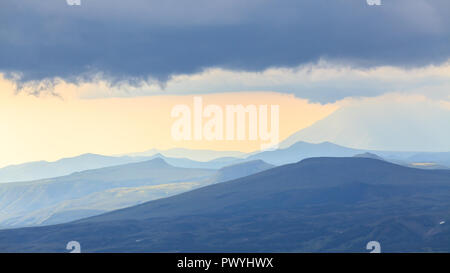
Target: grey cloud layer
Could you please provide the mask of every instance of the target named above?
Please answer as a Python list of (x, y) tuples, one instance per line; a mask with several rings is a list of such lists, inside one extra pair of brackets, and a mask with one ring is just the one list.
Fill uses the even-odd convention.
[(293, 67), (323, 58), (358, 66), (394, 65), (410, 67), (443, 62), (450, 58), (450, 0), (383, 0), (383, 6), (368, 6), (365, 0), (249, 0), (149, 0), (82, 0), (82, 5), (78, 7), (69, 6), (62, 0), (33, 1), (29, 0), (6, 0), (0, 2), (0, 73), (22, 73), (22, 81), (59, 77), (72, 82), (91, 76), (97, 71), (113, 80), (138, 80), (152, 78), (164, 81), (172, 75), (183, 73), (194, 73), (210, 67), (219, 67), (237, 70), (260, 71), (270, 67)]

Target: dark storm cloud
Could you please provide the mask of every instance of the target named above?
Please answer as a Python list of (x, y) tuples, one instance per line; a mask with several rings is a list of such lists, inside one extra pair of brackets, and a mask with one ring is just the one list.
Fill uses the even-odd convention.
[(113, 81), (125, 80), (134, 81), (151, 78), (163, 81), (175, 74), (197, 72), (210, 67), (219, 67), (237, 70), (260, 71), (270, 67), (293, 67), (323, 58), (337, 62), (366, 67), (381, 65), (393, 65), (409, 67), (444, 62), (450, 58), (450, 0), (382, 0), (383, 6), (368, 6), (364, 0), (150, 0), (81, 0), (82, 6), (68, 6), (64, 0), (33, 1), (29, 0), (5, 0), (0, 2), (0, 71), (8, 75), (19, 73), (24, 81), (40, 80), (59, 77), (72, 82), (100, 73)]

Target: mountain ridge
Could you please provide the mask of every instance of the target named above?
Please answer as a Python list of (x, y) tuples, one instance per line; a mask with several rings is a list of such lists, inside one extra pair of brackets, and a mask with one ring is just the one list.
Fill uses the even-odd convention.
[(30, 226), (56, 224), (63, 220), (67, 222), (121, 208), (187, 191), (198, 187), (252, 174), (274, 166), (259, 161), (242, 163), (225, 167), (221, 170), (201, 168), (187, 168), (174, 166), (168, 163), (165, 157), (156, 155), (153, 159), (120, 165), (76, 172), (69, 175), (41, 180), (0, 184), (0, 226), (5, 227)]
[(382, 242), (383, 252), (398, 252), (449, 251), (450, 226), (439, 224), (450, 219), (450, 170), (424, 170), (406, 167), (379, 160), (366, 158), (324, 158), (306, 159), (299, 162), (273, 168), (245, 177), (222, 183), (207, 186), (173, 196), (61, 225), (0, 231), (0, 251), (5, 252), (63, 252), (65, 244), (71, 240), (79, 240), (85, 252), (330, 252), (366, 252), (365, 245), (368, 241), (375, 240)]

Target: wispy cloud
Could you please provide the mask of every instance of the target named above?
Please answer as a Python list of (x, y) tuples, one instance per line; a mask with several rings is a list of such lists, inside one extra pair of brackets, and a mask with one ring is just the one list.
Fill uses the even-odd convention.
[(100, 76), (94, 78), (90, 81), (82, 81), (75, 83), (67, 82), (63, 79), (56, 79), (52, 81), (53, 85), (45, 81), (41, 84), (39, 81), (20, 85), (20, 81), (16, 84), (16, 88), (22, 88), (29, 93), (34, 94), (44, 91), (49, 94), (57, 94), (63, 97), (70, 95), (86, 99), (110, 97), (129, 97), (155, 95), (200, 94), (251, 91), (266, 91), (293, 94), (298, 97), (307, 99), (314, 102), (327, 103), (338, 101), (350, 97), (373, 97), (390, 93), (397, 93), (410, 95), (419, 94), (435, 100), (450, 100), (450, 63), (446, 63), (439, 66), (432, 65), (418, 68), (404, 68), (389, 66), (384, 66), (369, 68), (355, 68), (321, 61), (315, 64), (309, 64), (294, 68), (271, 68), (260, 72), (238, 71), (215, 68), (210, 69), (194, 74), (173, 75), (163, 86), (160, 82), (151, 80), (137, 82), (131, 85), (127, 81), (114, 84)]

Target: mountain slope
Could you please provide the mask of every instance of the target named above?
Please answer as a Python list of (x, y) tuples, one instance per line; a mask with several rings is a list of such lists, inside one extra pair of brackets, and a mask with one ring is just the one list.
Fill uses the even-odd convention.
[(423, 170), (404, 167), (377, 160), (365, 158), (312, 158), (296, 163), (274, 168), (246, 177), (205, 187), (171, 197), (150, 202), (71, 223), (53, 226), (0, 231), (0, 252), (64, 252), (64, 245), (73, 239), (80, 242), (85, 252), (200, 252), (204, 251), (247, 252), (338, 252), (342, 251), (365, 252), (365, 244), (372, 240), (380, 241), (384, 252), (450, 251), (450, 229), (448, 224), (450, 217), (450, 172), (441, 170)]
[[(203, 150), (198, 150), (193, 157), (202, 159), (207, 158), (215, 158), (209, 161), (198, 161), (187, 158), (195, 150), (179, 149), (165, 150), (163, 155), (156, 150), (146, 153), (137, 153), (133, 156), (107, 156), (95, 154), (84, 154), (79, 156), (68, 158), (64, 158), (53, 162), (43, 161), (39, 161), (7, 166), (0, 169), (0, 183), (17, 182), (28, 181), (56, 177), (67, 175), (72, 173), (86, 170), (95, 169), (144, 161), (156, 158), (161, 158), (173, 166), (185, 168), (209, 168), (218, 169), (231, 164), (242, 161), (242, 159), (237, 157), (228, 157), (231, 155), (243, 156), (243, 153), (233, 152), (218, 152)], [(172, 155), (175, 157), (170, 157), (166, 155)]]
[[(35, 225), (43, 222), (54, 213), (59, 212), (63, 208), (70, 208), (69, 204), (81, 198), (97, 193), (101, 193), (113, 189), (125, 187), (129, 188), (177, 183), (191, 183), (189, 189), (203, 185), (208, 182), (211, 177), (217, 171), (206, 169), (190, 169), (174, 167), (159, 158), (152, 160), (74, 173), (71, 175), (35, 181), (0, 184), (0, 226)], [(162, 197), (177, 193), (186, 188), (185, 184), (181, 184), (178, 190), (171, 187), (154, 197)], [(148, 193), (140, 199), (130, 198), (128, 205), (134, 205), (138, 201), (145, 201)], [(91, 207), (84, 206), (88, 213), (99, 208), (98, 204)], [(101, 202), (103, 199), (91, 199), (90, 202)], [(106, 210), (116, 209), (119, 203)], [(106, 208), (102, 206), (100, 212)]]
[(129, 157), (128, 156), (118, 157), (107, 156), (92, 154), (84, 154), (79, 156), (61, 159), (55, 162), (39, 161), (7, 166), (0, 169), (0, 183), (23, 181), (27, 181), (61, 176), (70, 174), (74, 172), (111, 166), (141, 161), (141, 159)]
[(261, 172), (274, 167), (274, 165), (269, 164), (261, 160), (253, 160), (224, 167), (218, 170), (217, 174), (214, 177), (214, 183), (218, 183), (227, 181)]
[(176, 167), (187, 168), (196, 168), (215, 169), (219, 169), (239, 162), (243, 162), (245, 160), (239, 158), (229, 157), (219, 158), (209, 161), (197, 161), (186, 158), (178, 157), (177, 158), (171, 157), (167, 157), (159, 153), (158, 153), (150, 157), (136, 157), (136, 159), (143, 158), (139, 161), (141, 161), (158, 158), (162, 159), (171, 165)]
[(417, 153), (409, 157), (408, 156), (408, 161), (413, 162), (417, 162), (428, 163), (432, 162), (433, 163), (442, 165), (450, 167), (450, 152), (431, 153), (427, 153), (423, 152), (421, 153)]
[(115, 188), (93, 193), (83, 197), (62, 202), (55, 206), (37, 211), (28, 216), (34, 219), (45, 214), (45, 219), (39, 224), (46, 225), (64, 223), (96, 215), (110, 211), (136, 205), (153, 200), (173, 195), (197, 188), (203, 184), (199, 182), (179, 182), (174, 183), (135, 187), (123, 187)]
[(218, 183), (250, 175), (274, 167), (262, 161), (251, 161), (225, 167), (219, 170), (209, 178), (200, 181), (188, 182), (182, 182), (135, 187), (122, 187), (109, 189), (84, 196), (80, 198), (64, 201), (53, 207), (37, 211), (32, 214), (33, 218), (37, 215), (41, 214), (49, 215), (47, 219), (40, 224), (46, 225), (62, 223), (100, 214), (112, 210), (128, 207), (149, 201), (173, 195), (184, 192), (209, 184)]
[[(381, 158), (388, 161), (406, 166), (423, 168), (419, 163), (425, 163), (430, 166), (427, 168), (440, 169), (450, 168), (450, 153), (446, 152), (417, 152), (411, 151), (407, 152), (403, 151), (391, 151), (355, 149), (342, 146), (328, 142), (316, 143), (312, 143), (301, 141), (296, 142), (290, 146), (285, 147), (299, 134), (295, 133), (279, 146), (282, 148), (272, 151), (267, 151), (254, 153), (245, 158), (245, 160), (255, 160), (259, 159), (277, 166), (293, 163), (306, 158), (315, 157), (349, 157), (367, 153), (371, 154), (375, 154)], [(236, 163), (241, 161), (236, 159)]]
[(272, 151), (266, 151), (254, 154), (246, 158), (248, 160), (255, 160), (257, 159), (262, 160), (270, 164), (278, 165), (278, 166), (291, 163), (297, 162), (305, 158), (318, 157), (350, 157), (354, 155), (362, 152), (362, 150), (348, 148), (331, 143), (327, 142), (316, 144), (299, 141), (288, 147)]
[(375, 160), (380, 160), (384, 161), (385, 160), (381, 157), (377, 155), (372, 153), (367, 152), (365, 153), (354, 155), (354, 157), (366, 158), (377, 159)]
[[(450, 126), (450, 110), (431, 104), (422, 104), (414, 102), (402, 103), (395, 102), (375, 103), (367, 101), (355, 105), (342, 107), (327, 117), (306, 128), (299, 131), (289, 137), (280, 144), (280, 148), (285, 148), (299, 141), (318, 143), (327, 141), (348, 147), (357, 147), (361, 149), (379, 150), (424, 151), (446, 152), (450, 150)], [(429, 122), (431, 120), (437, 122)]]
[(142, 156), (146, 157), (153, 156), (157, 154), (164, 155), (162, 156), (173, 158), (183, 158), (202, 162), (209, 161), (221, 158), (228, 157), (239, 158), (245, 156), (245, 153), (240, 152), (236, 151), (225, 151), (203, 150), (196, 150), (181, 148), (175, 148), (171, 149), (165, 150), (152, 149), (144, 152), (132, 153), (126, 155), (136, 157), (142, 157)]
[[(179, 165), (200, 166), (212, 166), (207, 162), (198, 162), (187, 159), (177, 158), (167, 158), (161, 155), (155, 155), (152, 160), (129, 164), (99, 169), (85, 171), (67, 176), (37, 181), (0, 184), (0, 228), (11, 227), (43, 225), (62, 223), (100, 214), (109, 211), (135, 205), (152, 200), (173, 195), (206, 185), (225, 181), (249, 175), (273, 167), (273, 166), (261, 161), (251, 161), (228, 166), (218, 170), (195, 168), (181, 168), (170, 165), (166, 161), (172, 162)], [(228, 160), (211, 164), (225, 164)]]
[[(88, 220), (92, 221), (107, 221), (119, 219), (138, 219), (156, 217), (160, 217), (164, 215), (178, 215), (203, 212), (209, 212), (229, 206), (233, 203), (245, 203), (252, 199), (260, 199), (264, 196), (271, 196), (288, 191), (319, 189), (347, 186), (353, 184), (362, 184), (372, 186), (405, 187), (405, 189), (420, 187), (450, 187), (450, 171), (439, 170), (433, 171), (409, 168), (378, 160), (363, 158), (310, 158), (297, 163), (278, 167), (232, 181), (202, 188), (193, 191), (128, 209), (113, 212)], [(189, 206), (180, 204), (189, 200)]]

